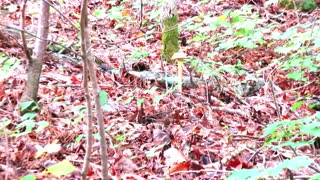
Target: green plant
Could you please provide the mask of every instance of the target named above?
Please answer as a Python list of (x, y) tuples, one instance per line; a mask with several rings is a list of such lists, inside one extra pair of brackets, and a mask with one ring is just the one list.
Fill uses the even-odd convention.
[[(112, 8), (107, 11), (105, 8), (96, 9), (93, 11), (93, 15), (98, 19), (101, 19), (108, 18), (112, 20), (115, 20), (116, 24), (115, 23), (114, 29), (117, 29), (124, 26), (125, 25), (123, 20), (127, 18), (130, 18), (129, 14), (127, 13), (128, 11), (122, 6), (112, 6)], [(109, 4), (113, 4), (113, 2), (109, 2)]]
[(11, 122), (11, 120), (6, 119), (2, 119), (0, 123), (0, 135), (2, 135), (6, 133), (7, 133), (6, 129), (6, 125), (7, 127)]
[[(263, 37), (263, 33), (269, 30), (264, 27), (257, 27), (266, 20), (259, 19), (259, 15), (252, 12), (252, 6), (246, 5), (237, 10), (230, 11), (226, 11), (221, 15), (217, 17), (213, 17), (210, 13), (206, 15), (200, 14), (199, 16), (191, 19), (197, 23), (184, 22), (184, 24), (188, 30), (194, 30), (198, 32), (189, 42), (212, 42), (212, 45), (218, 45), (217, 50), (225, 50), (237, 47), (252, 48), (259, 47), (257, 46), (265, 43)], [(216, 31), (217, 29), (221, 29), (213, 35), (209, 36), (211, 31)]]
[(5, 55), (4, 53), (0, 52), (0, 81), (2, 81), (7, 78), (11, 76), (14, 70), (18, 65), (19, 67), (20, 62), (17, 58), (11, 57), (11, 58)]
[[(319, 72), (320, 58), (320, 54), (314, 52), (317, 52), (320, 46), (317, 36), (318, 38), (320, 34), (320, 28), (308, 22), (309, 23), (300, 24), (287, 29), (286, 31), (282, 33), (277, 31), (275, 31), (271, 34), (271, 38), (275, 40), (279, 40), (284, 41), (283, 45), (277, 47), (274, 51), (285, 56), (287, 56), (286, 61), (282, 62), (280, 68), (288, 72), (287, 75), (288, 78), (298, 81), (307, 82), (308, 80), (308, 76), (305, 76), (309, 73), (314, 73)], [(299, 29), (304, 28), (304, 30), (302, 33)]]
[(21, 177), (20, 180), (36, 180), (36, 176), (32, 174), (28, 174), (28, 175)]
[(22, 112), (26, 110), (29, 110), (21, 116), (21, 121), (16, 127), (16, 132), (12, 134), (12, 136), (17, 137), (28, 134), (34, 131), (37, 133), (40, 132), (50, 124), (46, 121), (35, 121), (37, 114), (36, 110), (40, 109), (39, 108), (39, 106), (33, 101), (28, 101), (21, 104), (20, 109)]
[(82, 104), (72, 107), (71, 111), (76, 115), (74, 121), (75, 124), (79, 123), (84, 117), (84, 116), (87, 111), (87, 109), (85, 105)]
[(149, 52), (145, 51), (140, 51), (134, 50), (131, 56), (132, 59), (142, 59), (148, 56), (149, 56)]
[(265, 168), (246, 169), (235, 171), (227, 178), (228, 180), (237, 179), (252, 179), (269, 178), (274, 179), (280, 178), (279, 176), (280, 174), (284, 169), (297, 170), (303, 167), (305, 167), (309, 165), (314, 161), (307, 156), (298, 156), (291, 159), (288, 159), (283, 161), (274, 167), (273, 168), (263, 169)]
[[(320, 112), (318, 112), (313, 115), (296, 120), (279, 121), (268, 125), (264, 130), (263, 137), (268, 139), (265, 143), (265, 147), (269, 146), (273, 143), (280, 142), (278, 146), (273, 145), (272, 148), (276, 149), (280, 147), (287, 146), (294, 148), (310, 145), (314, 143), (314, 140), (304, 141), (296, 141), (296, 137), (308, 135), (311, 136), (320, 137)], [(233, 171), (231, 175), (227, 179), (247, 179), (270, 178), (275, 178), (279, 177), (282, 170), (286, 169), (295, 170), (299, 170), (300, 168), (309, 166), (313, 161), (310, 157), (302, 155), (301, 156), (297, 156), (291, 159), (287, 159), (280, 163), (276, 166), (272, 168), (265, 169), (263, 168), (245, 169), (237, 171)], [(318, 177), (320, 175), (315, 173), (314, 177)]]

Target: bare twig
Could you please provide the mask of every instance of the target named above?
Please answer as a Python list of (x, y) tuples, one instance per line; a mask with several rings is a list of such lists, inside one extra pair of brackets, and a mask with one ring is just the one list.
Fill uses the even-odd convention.
[(275, 89), (273, 85), (273, 82), (271, 80), (269, 81), (271, 88), (271, 94), (274, 101), (275, 107), (276, 107), (276, 111), (278, 118), (279, 121), (281, 121), (282, 117), (281, 119), (281, 114), (278, 102), (277, 101), (275, 93)]
[(43, 1), (45, 1), (54, 9), (59, 13), (57, 14), (59, 14), (66, 20), (78, 31), (80, 31), (80, 29), (75, 26), (73, 22), (70, 22), (72, 21), (68, 18), (62, 13), (52, 4), (46, 0)]
[(139, 29), (143, 28), (142, 27), (143, 21), (143, 0), (140, 0), (140, 11), (139, 24)]
[(66, 46), (62, 44), (52, 40), (44, 39), (40, 37), (39, 37), (36, 35), (25, 30), (23, 30), (19, 28), (11, 26), (10, 26), (0, 23), (0, 26), (3, 26), (8, 28), (11, 29), (18, 31), (21, 31), (19, 32), (23, 31), (24, 33), (36, 38), (42, 40), (58, 45), (72, 52), (77, 55), (77, 56), (82, 57), (82, 55), (70, 48), (69, 48)]
[(292, 89), (286, 90), (275, 94), (278, 95), (283, 94), (289, 92), (293, 92), (299, 89), (304, 88), (314, 83), (316, 80), (314, 80), (310, 82), (305, 84), (302, 86), (297, 87)]
[(256, 157), (254, 156), (257, 156), (259, 152), (264, 148), (262, 147), (259, 148), (259, 149), (255, 151), (255, 153), (246, 161), (249, 162), (253, 159)]
[(169, 174), (172, 175), (183, 173), (194, 173), (209, 172), (214, 172), (228, 174), (233, 172), (231, 171), (226, 170), (210, 169), (206, 169), (202, 170), (193, 170), (183, 171), (179, 171)]
[[(315, 166), (316, 165), (311, 164), (308, 166), (311, 170), (312, 168), (315, 172), (320, 173), (320, 169)], [(299, 156), (295, 149), (291, 146), (288, 147), (293, 151), (293, 152), (296, 157)], [(317, 166), (319, 167), (318, 164)]]
[(20, 26), (20, 27), (22, 31), (20, 31), (21, 33), (21, 37), (23, 45), (23, 49), (26, 55), (28, 60), (31, 61), (32, 59), (30, 52), (29, 53), (28, 49), (25, 36), (25, 12), (27, 0), (24, 0), (22, 7), (21, 13)]
[(6, 161), (6, 165), (5, 176), (5, 180), (8, 180), (9, 176), (8, 170), (9, 168), (9, 156), (10, 158), (9, 149), (9, 143), (7, 131), (5, 129), (5, 147)]

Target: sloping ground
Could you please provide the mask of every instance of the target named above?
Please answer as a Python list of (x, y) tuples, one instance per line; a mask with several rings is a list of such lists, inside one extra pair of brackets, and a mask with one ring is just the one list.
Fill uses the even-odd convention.
[[(310, 176), (319, 172), (319, 159), (312, 156), (317, 150), (305, 145), (294, 150), (286, 146), (276, 146), (281, 142), (290, 142), (290, 134), (299, 134), (299, 128), (293, 126), (282, 139), (262, 137), (264, 129), (273, 122), (286, 122), (314, 115), (319, 119), (319, 113), (307, 106), (320, 96), (319, 75), (319, 43), (313, 39), (319, 38), (319, 9), (309, 14), (292, 11), (285, 11), (273, 4), (266, 6), (259, 4), (248, 5), (232, 1), (198, 3), (194, 1), (186, 1), (179, 4), (180, 32), (183, 42), (181, 48), (188, 54), (190, 63), (185, 64), (185, 76), (189, 68), (194, 77), (203, 78), (217, 86), (202, 86), (190, 89), (184, 88), (182, 93), (171, 91), (154, 81), (144, 81), (121, 70), (122, 62), (137, 61), (148, 65), (151, 71), (162, 71), (160, 64), (161, 34), (158, 19), (158, 2), (148, 2), (143, 6), (142, 19), (139, 3), (124, 2), (94, 1), (90, 3), (93, 53), (105, 67), (110, 67), (121, 72), (97, 70), (100, 86), (108, 95), (107, 102), (104, 106), (104, 114), (106, 129), (117, 140), (109, 143), (109, 153), (110, 175), (124, 179), (192, 178), (225, 179), (233, 169), (272, 168), (284, 160), (292, 158), (297, 155), (306, 155), (314, 159), (314, 165), (295, 171), (286, 170), (276, 175), (284, 179), (290, 176)], [(3, 134), (0, 149), (0, 172), (3, 176), (5, 168), (13, 179), (29, 174), (34, 174), (38, 179), (51, 177), (41, 173), (49, 166), (67, 159), (78, 169), (63, 179), (79, 178), (85, 149), (85, 110), (84, 93), (81, 87), (81, 65), (70, 61), (77, 61), (76, 55), (72, 52), (64, 51), (65, 57), (58, 56), (59, 47), (51, 44), (42, 74), (39, 95), (41, 109), (35, 118), (33, 131), (15, 138), (7, 138)], [(1, 120), (11, 120), (5, 129), (1, 126), (3, 132), (14, 134), (20, 119), (17, 105), (25, 84), (25, 69), (27, 62), (22, 50), (15, 40), (16, 36), (5, 26), (1, 26), (0, 43), (2, 63), (9, 57), (11, 64), (6, 76), (1, 79), (0, 86)], [(77, 30), (56, 11), (51, 13), (50, 39), (71, 47), (75, 52), (80, 50)], [(79, 21), (79, 2), (55, 4), (61, 13), (75, 23)], [(99, 166), (98, 140), (96, 139), (92, 156), (90, 179), (98, 179), (100, 171)], [(20, 24), (18, 10), (6, 11), (0, 23), (12, 26)], [(34, 10), (38, 5), (29, 3), (27, 10), (27, 30), (34, 32), (37, 22)], [(165, 64), (167, 74), (176, 74), (176, 64)], [(313, 139), (308, 135), (300, 135), (291, 141), (299, 141)], [(48, 126), (41, 129), (41, 122), (49, 122)], [(298, 36), (312, 29), (311, 33), (304, 37)], [(29, 38), (30, 47), (35, 39)], [(10, 168), (5, 167), (8, 158)], [(246, 94), (240, 89), (247, 89)], [(268, 139), (269, 144), (263, 146)]]

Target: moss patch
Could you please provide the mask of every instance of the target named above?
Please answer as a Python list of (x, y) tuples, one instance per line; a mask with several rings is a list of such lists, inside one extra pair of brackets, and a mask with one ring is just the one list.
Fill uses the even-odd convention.
[(165, 60), (169, 62), (172, 62), (171, 58), (174, 53), (178, 52), (179, 48), (179, 44), (178, 41), (179, 37), (178, 26), (178, 16), (176, 15), (174, 15), (170, 18), (168, 18), (163, 21), (163, 25), (162, 42), (162, 48), (161, 57)]

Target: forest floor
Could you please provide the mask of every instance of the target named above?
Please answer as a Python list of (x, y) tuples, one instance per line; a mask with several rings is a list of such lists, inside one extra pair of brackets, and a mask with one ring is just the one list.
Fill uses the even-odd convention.
[[(274, 50), (279, 46), (284, 44), (285, 40), (271, 41), (268, 32), (284, 32), (288, 29), (309, 22), (316, 22), (315, 27), (319, 27), (319, 9), (309, 13), (283, 9), (275, 5), (251, 4), (250, 14), (258, 15), (257, 28), (264, 27), (268, 30), (270, 23), (274, 24), (273, 29), (261, 35), (266, 42), (252, 48), (234, 47), (226, 49), (218, 48), (220, 43), (229, 41), (232, 36), (226, 36), (217, 43), (206, 41), (224, 30), (224, 28), (205, 29), (210, 25), (210, 18), (221, 17), (228, 10), (234, 11), (248, 6), (237, 1), (223, 1), (200, 3), (193, 1), (183, 1), (179, 6), (180, 35), (185, 42), (180, 47), (199, 66), (206, 63), (210, 70), (192, 71), (192, 77), (203, 78), (217, 86), (202, 85), (195, 88), (183, 88), (182, 92), (171, 91), (158, 82), (142, 80), (125, 71), (104, 71), (109, 67), (118, 70), (122, 67), (122, 63), (130, 61), (154, 72), (162, 71), (160, 56), (161, 46), (161, 33), (157, 13), (159, 5), (154, 2), (148, 2), (143, 6), (142, 19), (139, 3), (97, 0), (90, 3), (89, 19), (92, 30), (92, 54), (104, 65), (96, 68), (100, 89), (106, 92), (107, 97), (103, 112), (106, 129), (116, 140), (108, 142), (108, 152), (109, 172), (114, 178), (125, 179), (157, 179), (162, 178), (193, 179), (224, 179), (235, 169), (269, 168), (274, 167), (285, 159), (293, 158), (297, 152), (286, 146), (276, 146), (282, 141), (289, 141), (285, 138), (264, 146), (269, 137), (264, 135), (264, 130), (269, 124), (280, 121), (295, 120), (314, 115), (317, 111), (310, 108), (307, 101), (293, 110), (293, 106), (303, 97), (320, 97), (320, 87), (319, 72), (305, 72), (304, 77), (308, 81), (298, 81), (286, 76), (288, 72), (279, 66), (279, 59), (289, 57)], [(0, 127), (0, 178), (7, 173), (14, 180), (32, 173), (37, 179), (57, 177), (43, 173), (49, 166), (67, 159), (77, 168), (74, 172), (58, 179), (79, 179), (85, 153), (86, 111), (84, 92), (82, 86), (82, 67), (81, 62), (75, 53), (67, 50), (59, 54), (60, 47), (50, 42), (42, 71), (39, 92), (39, 108), (36, 117), (22, 125), (21, 132), (17, 131), (21, 122), (19, 110), (19, 101), (26, 83), (26, 68), (28, 63), (21, 45), (19, 33), (8, 31), (10, 25), (19, 27), (20, 19), (20, 8), (13, 2), (7, 1), (1, 6), (0, 21), (0, 32), (11, 37), (0, 37), (0, 61), (2, 67), (10, 60), (10, 67), (0, 77), (0, 121), (10, 121), (8, 125)], [(79, 31), (54, 9), (50, 16), (49, 39), (67, 46), (80, 53)], [(75, 25), (79, 21), (80, 1), (55, 3), (56, 8)], [(96, 122), (94, 133), (95, 140), (90, 170), (88, 179), (98, 179), (101, 172), (97, 128)], [(26, 11), (26, 30), (35, 33), (37, 25), (38, 2), (29, 2)], [(256, 79), (262, 80), (263, 84), (258, 89), (243, 96), (239, 95), (235, 89), (242, 84), (257, 83)], [(311, 176), (316, 173), (311, 167), (305, 167), (298, 172), (285, 170), (278, 175), (284, 179), (294, 176)], [(311, 157), (316, 151), (310, 145), (296, 149), (298, 153)], [(167, 74), (177, 74), (177, 65), (164, 63)], [(319, 67), (319, 49), (314, 50), (315, 64)], [(27, 36), (29, 48), (32, 49), (35, 39)], [(313, 158), (316, 164), (320, 163), (320, 158)], [(251, 75), (255, 76), (254, 80), (247, 80)], [(190, 69), (192, 62), (184, 65)], [(311, 136), (297, 137), (311, 139)], [(107, 11), (96, 13), (103, 8)], [(301, 25), (301, 32), (305, 31)], [(188, 72), (183, 72), (188, 77)]]

